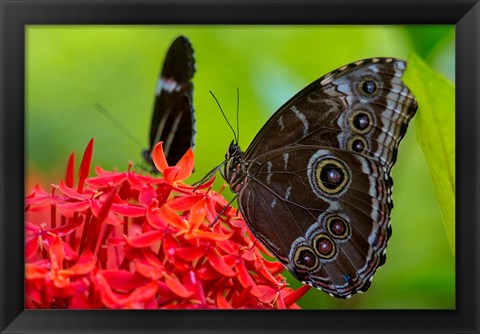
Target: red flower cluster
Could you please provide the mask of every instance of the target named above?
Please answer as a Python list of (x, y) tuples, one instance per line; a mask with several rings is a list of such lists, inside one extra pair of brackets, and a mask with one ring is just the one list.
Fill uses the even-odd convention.
[(213, 180), (197, 189), (182, 182), (192, 173), (194, 155), (190, 149), (175, 167), (168, 166), (160, 143), (153, 151), (153, 161), (164, 176), (158, 177), (139, 174), (129, 168), (129, 172), (109, 172), (97, 167), (95, 177), (88, 178), (93, 148), (93, 139), (87, 147), (81, 163), (78, 184), (74, 186), (74, 154), (70, 156), (65, 181), (53, 186), (50, 194), (37, 186), (25, 199), (26, 223), (25, 264), (25, 307), (30, 308), (66, 308), (70, 309), (127, 308), (145, 309), (160, 308), (220, 309), (261, 308), (299, 308), (295, 303), (308, 289), (307, 285), (295, 291), (288, 287), (282, 274), (282, 264), (266, 260), (262, 253), (269, 254), (249, 232), (234, 208), (228, 207), (214, 226), (209, 227), (228, 203), (223, 197), (210, 189)]

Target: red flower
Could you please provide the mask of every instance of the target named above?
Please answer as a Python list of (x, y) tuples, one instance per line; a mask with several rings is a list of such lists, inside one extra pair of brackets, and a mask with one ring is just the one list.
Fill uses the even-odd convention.
[(185, 183), (193, 169), (193, 153), (190, 149), (175, 167), (168, 166), (160, 143), (152, 150), (154, 163), (164, 176), (158, 177), (139, 174), (130, 167), (127, 172), (111, 172), (96, 168), (96, 176), (88, 178), (93, 145), (93, 139), (87, 147), (80, 168), (78, 184), (74, 186), (74, 155), (70, 156), (65, 180), (53, 186), (50, 194), (37, 186), (25, 199), (26, 223), (25, 264), (26, 308), (167, 308), (203, 309), (248, 308), (299, 308), (295, 303), (308, 289), (307, 285), (293, 292), (282, 275), (283, 266), (277, 262), (269, 262), (263, 255), (268, 253), (249, 232), (243, 220), (232, 206), (225, 210), (214, 228), (209, 227), (228, 203), (222, 196), (210, 189), (213, 180), (197, 189)]

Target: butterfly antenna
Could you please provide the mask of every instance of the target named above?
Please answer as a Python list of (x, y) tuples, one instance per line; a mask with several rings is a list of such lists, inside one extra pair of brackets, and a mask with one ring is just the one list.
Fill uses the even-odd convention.
[(116, 118), (101, 105), (97, 102), (95, 105), (96, 110), (106, 117), (109, 121), (113, 123), (119, 130), (133, 142), (141, 148), (144, 148), (144, 145), (140, 143), (140, 141), (131, 134)]
[(219, 102), (215, 96), (212, 91), (209, 91), (212, 96), (216, 102), (225, 120), (232, 131), (233, 133), (235, 142), (238, 143), (238, 140), (237, 135), (235, 132), (235, 131), (230, 123), (227, 118)]
[(236, 114), (237, 132), (237, 144), (239, 144), (240, 135), (239, 126), (239, 89), (237, 86), (237, 107)]

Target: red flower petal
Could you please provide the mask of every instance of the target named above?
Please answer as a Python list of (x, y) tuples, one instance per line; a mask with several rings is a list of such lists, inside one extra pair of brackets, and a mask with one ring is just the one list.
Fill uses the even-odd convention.
[(28, 235), (37, 235), (42, 233), (42, 229), (40, 228), (36, 225), (28, 221), (25, 221), (25, 230)]
[(174, 262), (175, 260), (174, 256), (176, 250), (179, 246), (179, 244), (172, 234), (168, 233), (167, 235), (166, 233), (163, 239), (163, 248), (164, 254), (168, 257), (170, 261)]
[(49, 231), (50, 233), (58, 235), (59, 237), (63, 237), (67, 235), (68, 235), (74, 231), (79, 227), (80, 227), (83, 221), (82, 217), (78, 217), (73, 223), (67, 224), (57, 228), (51, 229)]
[(179, 300), (178, 295), (174, 294), (170, 289), (165, 282), (161, 280), (157, 280), (158, 286), (158, 295), (162, 297), (159, 298), (159, 303), (162, 303), (161, 304), (160, 308), (164, 309), (168, 309), (170, 305), (171, 306), (173, 306), (170, 308), (182, 308), (178, 303), (174, 303), (177, 305), (175, 307), (173, 303), (172, 304), (173, 300)]
[(126, 240), (129, 245), (136, 248), (149, 247), (156, 243), (161, 242), (164, 236), (164, 231), (158, 230), (153, 230), (131, 238), (126, 237)]
[(185, 211), (189, 210), (196, 204), (205, 197), (203, 196), (205, 195), (188, 195), (184, 196), (181, 196), (176, 198), (168, 202), (169, 207), (177, 211)]
[(149, 265), (144, 264), (136, 261), (135, 266), (135, 271), (139, 274), (147, 278), (153, 279), (156, 280), (160, 279), (164, 277), (165, 272), (164, 268), (155, 268)]
[(147, 222), (150, 226), (156, 229), (162, 230), (166, 228), (168, 225), (168, 221), (162, 217), (164, 216), (160, 214), (160, 210), (158, 209), (156, 201), (153, 201), (148, 209), (146, 214)]
[(128, 300), (125, 298), (121, 298), (118, 294), (114, 293), (104, 276), (100, 272), (94, 276), (93, 280), (95, 287), (99, 290), (101, 297), (102, 302), (106, 307), (113, 308), (117, 308), (124, 304)]
[(230, 277), (235, 276), (235, 273), (229, 265), (214, 251), (210, 251), (207, 255), (209, 261), (213, 268), (221, 274), (225, 276)]
[(25, 205), (34, 205), (43, 204), (51, 200), (52, 196), (50, 195), (37, 195), (35, 192), (34, 197), (31, 197), (25, 198)]
[(262, 303), (266, 303), (269, 304), (273, 302), (277, 294), (277, 288), (266, 285), (257, 285), (252, 288), (252, 295), (256, 296)]
[(79, 174), (79, 180), (78, 187), (77, 189), (79, 193), (82, 193), (85, 180), (88, 176), (90, 168), (91, 161), (92, 159), (93, 147), (94, 139), (92, 138), (89, 142), (84, 153), (81, 163)]
[(254, 262), (256, 258), (254, 251), (251, 250), (253, 249), (243, 249), (241, 255), (242, 258), (247, 261), (251, 261)]
[(279, 262), (273, 262), (265, 260), (263, 263), (265, 267), (266, 268), (273, 274), (275, 275), (284, 271), (285, 269), (285, 267)]
[(208, 232), (200, 230), (195, 230), (190, 233), (186, 234), (185, 235), (185, 239), (189, 240), (196, 239), (202, 239), (214, 241), (224, 241), (228, 240), (231, 236), (231, 234), (220, 234), (212, 232)]
[(143, 248), (142, 251), (143, 258), (151, 265), (156, 268), (164, 269), (164, 266), (162, 262), (161, 263), (157, 256), (151, 249), (147, 248)]
[(89, 249), (87, 249), (79, 258), (74, 266), (72, 266), (69, 270), (73, 272), (73, 274), (78, 275), (83, 275), (88, 273), (92, 271), (95, 267), (96, 259)]
[(203, 183), (202, 184), (197, 186), (196, 188), (198, 189), (202, 189), (209, 188), (214, 182), (216, 178), (216, 175), (213, 175), (207, 182)]
[(285, 304), (284, 300), (281, 294), (278, 296), (277, 303), (277, 308), (280, 309), (287, 309), (286, 305)]
[(160, 217), (165, 221), (166, 221), (168, 225), (181, 229), (183, 229), (187, 228), (187, 226), (186, 222), (179, 217), (177, 213), (177, 212), (172, 209), (167, 205), (164, 205), (160, 208), (159, 213)]
[(194, 156), (192, 148), (189, 148), (182, 158), (177, 162), (176, 167), (180, 168), (180, 171), (177, 177), (177, 180), (182, 181), (188, 178), (191, 174), (193, 170), (194, 162)]
[[(257, 268), (256, 269), (257, 274), (264, 279), (274, 285), (278, 284), (278, 279), (273, 275), (276, 274), (266, 269), (267, 268), (263, 265), (262, 265)], [(282, 267), (282, 271), (284, 269), (283, 265)]]
[(128, 178), (128, 174), (124, 172), (112, 172), (107, 174), (99, 176), (93, 177), (91, 177), (85, 180), (86, 183), (97, 188), (101, 188), (118, 186)]
[(78, 253), (74, 250), (70, 244), (66, 242), (62, 242), (63, 244), (64, 252), (66, 261), (67, 260), (73, 260), (77, 259), (78, 255)]
[(255, 239), (248, 230), (245, 222), (239, 217), (237, 219), (237, 217), (233, 219), (230, 219), (230, 225), (234, 228), (239, 229), (242, 236), (243, 235), (248, 234), (249, 236), (250, 241), (255, 242)]
[(125, 239), (123, 238), (112, 237), (107, 239), (107, 245), (114, 246), (114, 247), (119, 246), (125, 245), (126, 243)]
[(33, 257), (36, 253), (39, 247), (39, 238), (37, 237), (32, 237), (28, 239), (26, 239), (25, 248), (25, 259), (27, 260)]
[(83, 212), (90, 208), (91, 204), (89, 201), (80, 201), (78, 202), (69, 202), (61, 204), (57, 204), (57, 208), (58, 208), (61, 214), (68, 218), (72, 218), (74, 214), (79, 212)]
[(102, 274), (108, 284), (112, 289), (119, 290), (127, 291), (135, 289), (142, 286), (147, 281), (144, 277), (137, 274), (122, 270), (103, 270)]
[(233, 307), (223, 296), (221, 291), (219, 291), (217, 295), (216, 304), (217, 302), (217, 307), (221, 309), (233, 309)]
[(67, 196), (73, 199), (76, 199), (81, 201), (85, 201), (87, 198), (88, 197), (84, 194), (79, 193), (78, 191), (74, 189), (69, 187), (62, 181), (60, 181), (59, 186), (60, 190)]
[[(107, 209), (111, 209), (112, 201), (113, 201), (113, 197), (109, 199), (107, 198), (108, 201), (102, 202), (95, 200), (91, 202), (91, 211), (96, 218), (96, 224), (98, 229), (100, 229), (103, 223), (110, 224), (108, 225), (118, 226), (123, 224), (123, 221), (118, 218), (114, 213), (107, 210)], [(100, 231), (95, 231), (95, 236), (98, 237)], [(104, 216), (106, 213), (106, 217)]]
[(129, 299), (129, 303), (136, 302), (141, 302), (141, 305), (138, 305), (140, 309), (144, 307), (143, 303), (147, 301), (149, 299), (154, 297), (156, 292), (157, 292), (158, 286), (158, 284), (154, 281), (152, 281), (147, 284), (138, 288), (131, 294)]
[(169, 167), (163, 150), (163, 142), (158, 142), (155, 146), (152, 152), (152, 159), (156, 168), (157, 168), (163, 175), (165, 170)]
[(238, 253), (240, 248), (238, 244), (231, 242), (220, 242), (216, 244), (217, 247), (225, 253), (228, 254), (234, 254)]
[(139, 195), (139, 203), (145, 207), (149, 207), (153, 200), (156, 199), (157, 195), (155, 190), (151, 184), (147, 184), (142, 187), (142, 188)]
[[(163, 183), (159, 184), (156, 190), (158, 205), (161, 206), (166, 203), (171, 192), (173, 188), (172, 185), (166, 183)], [(163, 181), (165, 180), (163, 179), (162, 179)]]
[(292, 292), (284, 298), (284, 301), (285, 305), (287, 308), (291, 306), (302, 297), (311, 289), (310, 285), (304, 285)]
[(205, 206), (205, 200), (201, 199), (203, 200), (198, 201), (192, 208), (190, 212), (189, 219), (189, 223), (190, 229), (196, 230), (199, 229), (200, 225), (205, 221), (205, 215), (206, 211)]
[(32, 264), (27, 263), (25, 266), (25, 278), (28, 279), (44, 279), (46, 275), (49, 271), (48, 269)]
[(123, 225), (123, 221), (118, 218), (113, 212), (109, 212), (109, 213), (107, 217), (104, 222), (107, 224), (115, 226), (118, 226)]
[(56, 236), (55, 236), (52, 243), (49, 248), (50, 262), (51, 260), (52, 265), (52, 269), (55, 270), (62, 268), (63, 264), (63, 261), (65, 257), (65, 252), (63, 244), (60, 238)]
[(215, 202), (210, 198), (212, 197), (208, 197), (207, 200), (206, 204), (207, 208), (206, 217), (209, 223), (210, 224), (211, 224), (217, 219), (218, 215), (217, 211), (215, 208)]
[(200, 279), (205, 281), (218, 280), (222, 278), (222, 276), (219, 272), (214, 269), (210, 263), (210, 262), (206, 261), (204, 264), (197, 268), (196, 269), (196, 273), (197, 275)]
[(191, 247), (179, 247), (175, 249), (175, 255), (182, 259), (186, 261), (194, 261), (198, 259), (202, 256), (206, 255), (205, 249), (202, 247), (195, 246)]
[(100, 305), (96, 307), (95, 307), (93, 303), (88, 300), (88, 295), (89, 294), (85, 293), (83, 294), (79, 294), (74, 297), (76, 298), (72, 298), (71, 303), (69, 306), (69, 309), (78, 310), (82, 310), (92, 308), (100, 308)]
[(253, 287), (254, 286), (249, 286), (245, 288), (244, 288), (239, 295), (235, 296), (234, 297), (232, 301), (235, 304), (233, 305), (238, 305), (240, 306), (245, 305), (249, 305), (249, 300), (251, 297), (251, 291)]
[(74, 168), (75, 154), (73, 153), (70, 154), (67, 165), (65, 181), (67, 186), (72, 187), (73, 187), (74, 183)]
[(207, 304), (207, 302), (204, 289), (202, 285), (202, 281), (198, 278), (194, 269), (190, 269), (190, 270), (183, 272), (182, 279), (182, 281), (185, 287), (190, 291), (195, 291), (194, 296), (193, 294), (191, 298), (199, 301), (203, 304)]
[(243, 262), (237, 264), (236, 269), (238, 274), (237, 277), (242, 286), (245, 288), (256, 285), (255, 284), (255, 283), (251, 276), (248, 272)]
[(145, 184), (160, 184), (165, 182), (164, 178), (158, 177), (159, 178), (150, 175), (146, 175), (136, 174), (133, 172), (129, 172), (128, 175), (128, 182), (133, 186), (137, 187), (141, 187)]
[(165, 282), (170, 290), (174, 293), (180, 297), (185, 298), (187, 298), (191, 296), (196, 292), (188, 290), (183, 284), (182, 286), (181, 282), (175, 276), (167, 275), (165, 281)]
[[(92, 212), (97, 215), (96, 216), (99, 223), (104, 221), (107, 217), (110, 210), (112, 206), (117, 190), (116, 188), (112, 188), (108, 194), (107, 195), (98, 213), (93, 212), (93, 206), (92, 208)], [(99, 202), (95, 201), (94, 200), (95, 204)]]
[(178, 176), (180, 172), (181, 171), (179, 167), (169, 167), (163, 171), (164, 176), (165, 180), (168, 184), (174, 184), (174, 182), (178, 181)]
[(145, 207), (136, 206), (132, 204), (123, 204), (113, 203), (111, 209), (111, 211), (124, 216), (131, 217), (140, 217), (145, 215), (146, 211)]

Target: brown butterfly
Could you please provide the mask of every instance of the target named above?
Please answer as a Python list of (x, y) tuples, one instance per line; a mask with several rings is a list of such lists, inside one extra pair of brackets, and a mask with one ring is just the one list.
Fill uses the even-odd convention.
[(229, 147), (224, 164), (224, 177), (238, 197), (239, 208), (251, 231), (298, 280), (323, 290), (334, 297), (345, 298), (368, 289), (374, 273), (386, 260), (385, 250), (391, 233), (390, 214), (393, 207), (391, 169), (396, 160), (398, 147), (417, 108), (416, 101), (401, 79), (407, 64), (396, 58), (374, 58), (357, 61), (334, 70), (307, 86), (281, 107), (264, 125), (244, 153), (234, 141)]

